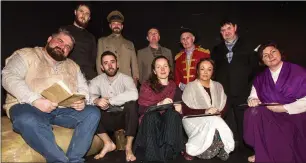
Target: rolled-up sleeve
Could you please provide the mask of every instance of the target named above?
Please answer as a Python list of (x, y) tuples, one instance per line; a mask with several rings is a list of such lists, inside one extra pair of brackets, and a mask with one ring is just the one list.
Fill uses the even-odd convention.
[(21, 103), (25, 103), (32, 104), (32, 102), (42, 97), (39, 93), (33, 92), (28, 86), (25, 81), (25, 77), (28, 69), (28, 67), (26, 63), (21, 56), (17, 53), (9, 59), (6, 65), (2, 71), (2, 84), (5, 90), (15, 97), (16, 97), (20, 104)]

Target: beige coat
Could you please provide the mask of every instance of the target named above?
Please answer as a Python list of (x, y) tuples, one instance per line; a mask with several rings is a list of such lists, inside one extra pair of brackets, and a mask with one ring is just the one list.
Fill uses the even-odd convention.
[[(25, 85), (31, 90), (36, 93), (41, 93), (45, 89), (49, 88), (53, 84), (61, 80), (67, 85), (70, 90), (74, 93), (78, 91), (77, 72), (81, 70), (76, 63), (70, 59), (63, 61), (56, 67), (56, 70), (53, 69), (51, 61), (45, 56), (48, 54), (45, 54), (41, 47), (37, 47), (33, 48), (25, 48), (15, 51), (7, 60), (6, 58), (6, 63), (8, 63), (10, 59), (19, 54), (27, 67), (27, 71), (24, 77), (14, 73), (14, 71), (9, 69), (10, 68), (5, 67), (3, 71), (4, 80), (3, 84), (10, 90), (12, 91), (12, 87), (17, 85), (13, 85), (17, 79), (12, 82), (9, 78), (17, 78), (24, 81)], [(9, 109), (14, 105), (21, 102), (12, 94), (7, 93), (6, 101), (3, 107), (6, 111), (9, 117)], [(21, 89), (17, 91), (22, 91)]]
[(119, 65), (119, 72), (121, 72), (134, 78), (140, 79), (139, 78), (139, 73), (136, 54), (135, 51), (134, 45), (131, 41), (127, 40), (121, 36), (117, 37), (113, 34), (110, 35), (106, 37), (103, 37), (99, 38), (97, 48), (97, 53), (98, 51), (96, 62), (96, 66), (98, 74), (102, 74), (101, 65), (101, 57), (102, 53), (106, 51), (110, 51), (114, 53), (117, 57), (117, 58)]
[[(154, 58), (154, 55), (153, 55), (151, 50), (149, 46), (140, 50), (138, 50), (137, 55), (139, 69), (139, 73), (140, 79), (139, 77), (139, 82), (142, 83), (148, 79), (150, 75), (151, 71), (151, 65)], [(171, 50), (167, 48), (163, 47), (161, 47), (161, 51), (162, 53), (161, 55), (165, 56), (169, 60), (171, 68), (172, 71), (173, 69), (173, 58)]]

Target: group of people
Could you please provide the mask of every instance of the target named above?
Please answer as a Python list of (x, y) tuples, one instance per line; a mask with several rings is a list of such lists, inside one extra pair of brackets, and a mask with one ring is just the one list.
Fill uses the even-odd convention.
[[(2, 71), (2, 85), (8, 93), (4, 107), (12, 122), (14, 131), (20, 134), (27, 144), (46, 158), (46, 162), (84, 162), (84, 156), (90, 147), (93, 137), (96, 133), (104, 143), (103, 149), (94, 157), (98, 159), (103, 158), (107, 153), (116, 150), (116, 145), (108, 134), (122, 130), (126, 137), (126, 161), (134, 161), (139, 157), (147, 161), (166, 161), (182, 154), (188, 160), (195, 158), (208, 159), (215, 157), (226, 160), (237, 145), (242, 146), (244, 142), (254, 148), (255, 154), (247, 159), (251, 162), (305, 162), (306, 158), (303, 152), (306, 148), (306, 69), (283, 60), (279, 47), (274, 43), (262, 44), (256, 53), (247, 41), (237, 35), (238, 24), (230, 20), (223, 21), (220, 25), (220, 32), (224, 40), (211, 51), (195, 45), (195, 34), (190, 30), (183, 30), (180, 37), (183, 48), (173, 59), (171, 50), (159, 45), (160, 35), (158, 28), (149, 29), (147, 35), (149, 46), (136, 52), (133, 43), (122, 36), (124, 17), (119, 11), (112, 11), (107, 18), (113, 34), (100, 38), (97, 44), (94, 36), (86, 30), (91, 14), (90, 5), (81, 3), (75, 10), (75, 19), (73, 25), (63, 27), (49, 37), (45, 47), (24, 48), (16, 51), (6, 60), (6, 65)], [(58, 81), (63, 81), (72, 92), (85, 95), (86, 99), (77, 101), (65, 108), (43, 97), (40, 93)], [(52, 130), (52, 124), (75, 129), (67, 153), (63, 152), (56, 143)], [(262, 72), (258, 72), (259, 61), (268, 67)], [(136, 86), (139, 82), (141, 86), (139, 92)], [(161, 109), (152, 111), (152, 107)], [(242, 105), (246, 102), (248, 107)]]

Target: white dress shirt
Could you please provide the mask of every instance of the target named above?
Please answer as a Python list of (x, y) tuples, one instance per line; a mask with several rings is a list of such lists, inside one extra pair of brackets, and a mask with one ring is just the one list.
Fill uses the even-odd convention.
[(103, 97), (108, 97), (109, 99), (110, 104), (114, 106), (120, 106), (129, 101), (136, 101), (138, 98), (138, 91), (134, 83), (133, 79), (129, 76), (119, 72), (117, 72), (112, 81), (110, 81), (105, 73), (99, 75), (90, 81), (89, 89), (90, 95), (90, 101), (93, 105), (93, 101), (98, 98)]

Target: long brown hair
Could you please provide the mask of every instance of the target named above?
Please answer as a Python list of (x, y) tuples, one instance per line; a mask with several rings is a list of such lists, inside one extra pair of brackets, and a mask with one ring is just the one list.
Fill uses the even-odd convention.
[(156, 57), (155, 57), (153, 61), (152, 60), (151, 68), (151, 72), (150, 76), (148, 80), (150, 84), (151, 89), (155, 92), (158, 93), (162, 91), (164, 87), (161, 85), (159, 80), (156, 74), (154, 73), (156, 61), (159, 59), (163, 59), (167, 60), (168, 65), (170, 70), (169, 73), (168, 80), (171, 81), (169, 80), (174, 80), (173, 73), (171, 69), (171, 66), (169, 60), (164, 56), (160, 55)]

